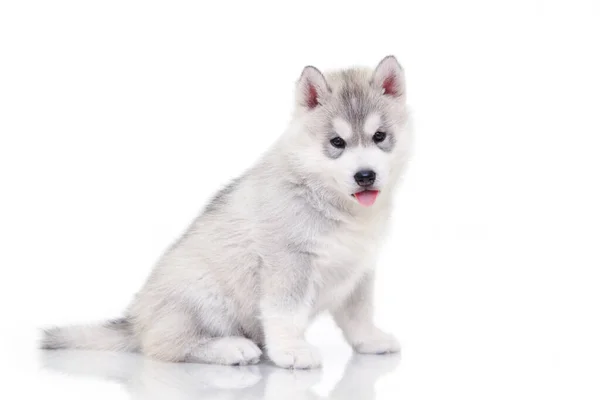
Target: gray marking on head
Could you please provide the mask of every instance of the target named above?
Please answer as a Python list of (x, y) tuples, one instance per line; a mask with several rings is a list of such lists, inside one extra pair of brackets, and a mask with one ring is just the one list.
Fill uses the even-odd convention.
[(337, 136), (335, 133), (331, 133), (333, 134), (328, 135), (327, 139), (323, 144), (323, 151), (325, 155), (326, 156), (332, 159), (335, 159), (339, 157), (343, 154), (344, 149), (342, 148), (337, 148), (333, 146), (330, 142), (330, 140)]
[(353, 131), (353, 136), (348, 142), (349, 146), (354, 146), (364, 141), (363, 132), (364, 123), (368, 115), (377, 110), (379, 105), (379, 101), (373, 89), (365, 79), (364, 72), (356, 69), (349, 69), (351, 70), (342, 71), (341, 76), (343, 84), (340, 89), (339, 96), (339, 111), (343, 118), (351, 124)]
[(386, 133), (386, 139), (380, 143), (376, 143), (376, 144), (382, 151), (387, 152), (391, 152), (393, 149), (396, 143), (396, 139), (390, 129), (386, 130), (387, 129), (381, 129), (381, 131)]
[[(344, 139), (347, 147), (354, 147), (359, 145), (366, 146), (376, 145), (384, 151), (388, 152), (392, 150), (395, 142), (392, 132), (386, 121), (386, 108), (382, 94), (371, 85), (371, 71), (356, 68), (337, 72), (327, 76), (332, 81), (333, 95), (327, 107), (331, 125), (323, 147), (325, 156), (334, 159), (340, 157), (343, 153), (343, 149), (338, 149), (332, 146), (329, 141), (340, 134), (336, 132), (333, 122), (336, 118), (340, 118), (348, 122), (352, 128), (352, 136)], [(379, 144), (373, 143), (373, 134), (364, 132), (364, 125), (367, 117), (375, 112), (381, 117), (381, 130), (386, 132), (387, 136), (386, 140)]]
[(375, 143), (371, 137), (371, 142), (385, 152), (391, 152), (396, 144), (396, 138), (394, 134), (390, 123), (383, 117), (380, 124), (378, 131), (386, 133), (386, 137), (385, 140), (379, 143)]

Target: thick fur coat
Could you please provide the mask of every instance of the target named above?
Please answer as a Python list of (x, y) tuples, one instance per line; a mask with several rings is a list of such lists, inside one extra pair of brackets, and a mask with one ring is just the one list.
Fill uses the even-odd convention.
[(61, 327), (46, 330), (41, 346), (49, 349), (68, 348), (126, 351), (137, 351), (162, 360), (233, 364), (249, 364), (258, 362), (263, 351), (278, 366), (290, 368), (310, 368), (320, 366), (319, 352), (304, 340), (304, 333), (311, 320), (322, 311), (330, 311), (354, 350), (365, 353), (397, 352), (400, 348), (396, 340), (373, 325), (373, 290), (375, 260), (390, 217), (394, 190), (408, 162), (411, 145), (403, 70), (394, 57), (388, 56), (374, 70), (355, 68), (323, 74), (314, 67), (306, 67), (297, 83), (297, 104), (289, 127), (256, 164), (218, 193), (185, 233), (162, 257), (122, 318), (98, 325)]

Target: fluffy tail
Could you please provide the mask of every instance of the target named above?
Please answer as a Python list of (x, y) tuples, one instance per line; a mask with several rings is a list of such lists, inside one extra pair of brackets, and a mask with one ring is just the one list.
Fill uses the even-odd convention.
[(97, 350), (124, 351), (128, 352), (137, 351), (137, 346), (133, 336), (131, 324), (129, 320), (123, 318), (109, 321), (103, 324), (95, 325), (80, 325), (61, 327), (56, 327), (44, 330), (43, 337), (40, 344), (41, 349), (74, 349)]

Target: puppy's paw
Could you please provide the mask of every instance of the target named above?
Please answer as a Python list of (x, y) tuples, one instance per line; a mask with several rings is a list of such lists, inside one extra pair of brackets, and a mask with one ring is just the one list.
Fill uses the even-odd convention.
[(321, 367), (321, 358), (318, 349), (306, 342), (301, 340), (296, 341), (278, 344), (268, 347), (267, 353), (272, 362), (276, 365), (283, 368), (298, 369), (309, 369)]
[(364, 337), (357, 338), (354, 340), (352, 345), (356, 352), (363, 354), (377, 354), (396, 353), (400, 351), (400, 344), (394, 336), (378, 330), (376, 330), (369, 335)]
[(216, 341), (214, 343), (211, 347), (214, 352), (219, 355), (217, 362), (226, 365), (249, 365), (258, 363), (260, 361), (261, 351), (255, 343), (248, 339), (239, 337), (233, 337), (229, 338), (223, 338)]

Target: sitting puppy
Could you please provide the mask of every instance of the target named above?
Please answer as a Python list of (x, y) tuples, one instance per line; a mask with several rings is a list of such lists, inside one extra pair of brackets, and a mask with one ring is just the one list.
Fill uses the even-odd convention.
[(137, 351), (164, 361), (244, 365), (258, 362), (263, 350), (277, 366), (288, 368), (315, 368), (321, 363), (318, 351), (304, 340), (304, 333), (311, 320), (322, 311), (329, 311), (354, 349), (361, 353), (383, 353), (400, 351), (397, 341), (373, 325), (373, 285), (376, 254), (390, 217), (394, 190), (406, 166), (411, 145), (403, 70), (394, 56), (387, 56), (374, 69), (354, 68), (324, 74), (308, 65), (298, 79), (295, 112), (287, 130), (253, 167), (218, 193), (180, 239), (164, 254), (122, 318), (99, 325), (62, 327), (45, 330), (41, 346), (47, 349), (69, 348), (126, 351)]

